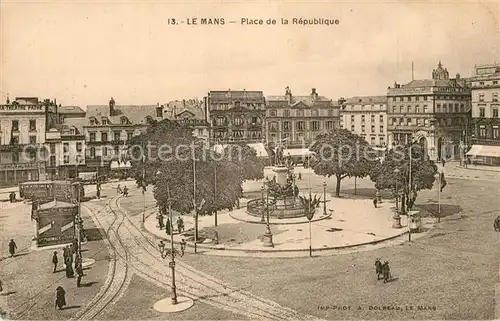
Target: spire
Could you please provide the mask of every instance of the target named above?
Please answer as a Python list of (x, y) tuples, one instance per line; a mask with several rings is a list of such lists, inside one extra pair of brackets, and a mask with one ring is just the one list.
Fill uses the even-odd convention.
[(442, 64), (440, 59), (439, 61), (438, 66), (438, 68), (442, 68)]

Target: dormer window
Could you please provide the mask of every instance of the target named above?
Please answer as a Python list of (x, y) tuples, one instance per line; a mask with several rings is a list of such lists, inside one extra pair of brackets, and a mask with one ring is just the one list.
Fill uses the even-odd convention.
[(107, 118), (104, 117), (100, 120), (102, 121), (102, 125), (108, 125), (109, 123)]
[(151, 116), (148, 115), (145, 119), (146, 120), (146, 124), (147, 122), (148, 124), (152, 122), (152, 120), (153, 120)]
[(76, 135), (76, 129), (75, 128), (71, 128), (70, 130), (70, 134), (72, 135)]
[(128, 124), (128, 119), (127, 118), (123, 116), (122, 118), (121, 116), (120, 122), (121, 120), (121, 124)]
[(93, 116), (91, 119), (90, 117), (90, 125), (95, 126), (93, 125), (98, 125), (97, 118), (96, 120)]

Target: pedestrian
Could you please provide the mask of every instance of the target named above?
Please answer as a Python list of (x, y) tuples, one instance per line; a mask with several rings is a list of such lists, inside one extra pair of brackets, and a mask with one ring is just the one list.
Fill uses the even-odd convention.
[(9, 249), (10, 257), (14, 257), (16, 249), (17, 249), (17, 246), (13, 239), (11, 239), (9, 243)]
[(80, 262), (76, 265), (77, 281), (77, 287), (80, 287), (81, 285), (81, 280), (83, 276), (84, 276), (83, 271), (82, 263)]
[(122, 194), (123, 192), (121, 188), (120, 184), (118, 184), (117, 189), (117, 194)]
[(68, 253), (68, 249), (69, 248), (65, 247), (63, 249), (63, 256), (64, 264), (66, 263), (66, 259), (67, 259), (69, 255)]
[(180, 246), (181, 254), (181, 258), (184, 255), (186, 246), (186, 242), (185, 239), (181, 239)]
[(128, 190), (127, 186), (124, 186), (123, 190), (123, 194), (125, 197), (128, 196)]
[(66, 293), (64, 289), (60, 286), (58, 286), (56, 290), (56, 295), (55, 308), (57, 307), (61, 310), (67, 304), (66, 302), (65, 295)]
[(71, 257), (73, 257), (73, 256), (76, 251), (75, 252), (75, 248), (73, 244), (73, 243), (69, 245), (69, 252), (71, 253)]
[(164, 226), (164, 219), (162, 214), (160, 212), (157, 217), (158, 219), (159, 229), (162, 230)]
[(373, 200), (373, 204), (376, 209), (377, 207), (378, 200), (376, 196)]
[(165, 228), (167, 236), (168, 235), (170, 235), (171, 231), (171, 222), (169, 218), (167, 218), (166, 224)]
[(53, 273), (56, 273), (57, 271), (57, 266), (58, 262), (57, 251), (54, 251), (53, 253), (52, 262), (54, 266), (53, 271)]
[(298, 180), (302, 180), (302, 175), (300, 171), (298, 174)]
[(184, 230), (184, 224), (183, 220), (181, 216), (180, 215), (177, 219), (177, 225), (179, 234), (183, 232)]
[(99, 182), (96, 186), (96, 196), (100, 201), (101, 189)]
[(74, 271), (72, 265), (72, 261), (70, 257), (69, 256), (66, 260), (66, 268), (65, 266), (66, 276), (68, 278), (73, 278), (74, 276)]
[(444, 158), (442, 158), (441, 164), (442, 162), (442, 167), (445, 167), (445, 164), (446, 162)]

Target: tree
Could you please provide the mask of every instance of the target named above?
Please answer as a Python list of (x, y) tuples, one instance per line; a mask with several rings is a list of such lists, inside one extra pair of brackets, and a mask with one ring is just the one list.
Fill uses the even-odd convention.
[[(406, 209), (405, 205), (408, 199), (410, 206), (415, 201), (418, 191), (425, 189), (432, 189), (437, 171), (437, 167), (434, 162), (428, 158), (424, 148), (418, 144), (411, 144), (413, 145), (398, 146), (388, 151), (383, 162), (370, 174), (370, 178), (374, 182), (377, 189), (389, 189), (395, 192), (397, 183), (398, 190), (403, 192), (403, 197), (401, 203), (402, 212), (404, 213)], [(410, 160), (410, 150), (412, 155), (411, 168), (411, 186), (409, 186)], [(394, 173), (397, 168), (400, 173)]]
[(258, 157), (256, 151), (251, 147), (244, 143), (242, 144), (231, 144), (225, 147), (224, 154), (228, 156), (229, 160), (235, 164), (239, 167), (240, 174), (244, 180), (258, 180), (264, 178), (264, 168), (265, 166), (261, 158)]
[(310, 164), (316, 174), (329, 177), (336, 176), (336, 188), (335, 195), (339, 198), (342, 178), (351, 177), (356, 177), (361, 178), (370, 174), (373, 167), (377, 162), (375, 152), (371, 149), (366, 141), (360, 136), (345, 129), (337, 129), (325, 134), (321, 134), (316, 137), (316, 141), (310, 149), (315, 153), (314, 157), (311, 157)]

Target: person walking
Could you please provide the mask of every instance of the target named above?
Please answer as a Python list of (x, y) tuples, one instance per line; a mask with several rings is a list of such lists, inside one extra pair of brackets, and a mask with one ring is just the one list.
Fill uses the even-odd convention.
[(76, 265), (77, 281), (77, 287), (81, 287), (81, 280), (84, 275), (83, 271), (83, 267), (81, 262), (78, 262), (77, 267)]
[(66, 264), (66, 261), (69, 255), (68, 253), (68, 249), (69, 248), (65, 247), (63, 249), (63, 261), (64, 263), (62, 264)]
[(159, 229), (162, 230), (164, 226), (164, 218), (162, 214), (160, 213), (159, 213), (157, 218), (158, 218)]
[(180, 244), (181, 258), (184, 255), (186, 246), (186, 243), (185, 239), (181, 239)]
[(66, 263), (65, 272), (66, 270), (66, 277), (69, 278), (73, 278), (74, 276), (74, 271), (72, 265), (72, 261), (70, 257), (68, 256), (65, 263)]
[(52, 258), (52, 262), (54, 266), (53, 271), (53, 273), (56, 273), (57, 272), (57, 268), (58, 260), (57, 251), (54, 251), (53, 254)]
[(101, 187), (99, 182), (96, 186), (96, 195), (99, 200), (100, 200), (101, 191)]
[(56, 290), (56, 295), (55, 308), (59, 307), (59, 310), (62, 310), (63, 307), (67, 305), (65, 295), (66, 294), (65, 290), (60, 286), (58, 286)]
[(165, 228), (167, 236), (168, 235), (170, 235), (171, 231), (171, 222), (169, 218), (167, 218), (166, 224)]
[(376, 209), (377, 207), (378, 200), (376, 196), (375, 196), (373, 200), (373, 204)]
[(128, 190), (127, 186), (124, 186), (123, 190), (123, 194), (126, 198), (128, 195)]
[(121, 188), (120, 184), (118, 184), (117, 189), (117, 194), (122, 194), (123, 192)]
[(177, 225), (179, 234), (183, 232), (184, 230), (184, 224), (183, 220), (181, 216), (180, 215), (177, 219)]
[(15, 255), (16, 249), (17, 251), (17, 246), (13, 239), (11, 239), (9, 243), (9, 249), (10, 257), (14, 257)]

